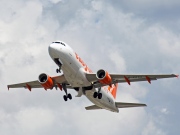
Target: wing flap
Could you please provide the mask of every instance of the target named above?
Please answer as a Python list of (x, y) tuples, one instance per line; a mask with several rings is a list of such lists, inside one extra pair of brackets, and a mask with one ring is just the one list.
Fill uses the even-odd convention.
[(86, 110), (92, 110), (103, 109), (101, 108), (96, 105), (92, 105), (92, 106), (85, 107)]
[(129, 103), (121, 102), (117, 102), (115, 103), (117, 108), (123, 108), (136, 107), (146, 107), (147, 105), (146, 104), (136, 103)]

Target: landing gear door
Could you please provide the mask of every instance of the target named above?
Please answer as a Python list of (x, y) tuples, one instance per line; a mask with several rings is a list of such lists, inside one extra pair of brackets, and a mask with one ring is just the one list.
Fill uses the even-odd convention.
[(62, 63), (59, 58), (54, 58), (54, 62), (60, 67), (62, 66)]

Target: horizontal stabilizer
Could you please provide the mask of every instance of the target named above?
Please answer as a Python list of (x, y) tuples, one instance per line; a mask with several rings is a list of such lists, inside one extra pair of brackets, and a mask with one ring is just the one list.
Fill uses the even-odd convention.
[(115, 103), (117, 108), (122, 108), (135, 107), (143, 107), (148, 106), (146, 104), (136, 103), (127, 103), (121, 102), (117, 102)]
[(95, 105), (93, 105), (91, 106), (85, 107), (86, 110), (92, 110), (103, 109)]

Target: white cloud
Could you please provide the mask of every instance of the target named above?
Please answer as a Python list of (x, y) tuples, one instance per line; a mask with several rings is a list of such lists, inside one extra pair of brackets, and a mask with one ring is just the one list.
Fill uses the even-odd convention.
[(145, 129), (143, 130), (142, 135), (150, 135), (154, 134), (159, 135), (165, 135), (167, 134), (163, 131), (157, 128), (152, 120), (150, 120), (147, 125)]
[(161, 113), (165, 114), (169, 114), (169, 112), (167, 108), (162, 108), (161, 111)]
[(127, 2), (126, 0), (126, 4), (128, 4), (132, 6), (133, 5), (140, 7), (146, 9), (144, 8), (151, 7), (161, 7), (159, 6), (167, 7), (174, 6), (178, 4), (180, 4), (180, 2), (177, 0), (172, 1), (166, 0), (158, 0), (160, 1), (152, 0), (145, 0), (147, 1), (141, 0), (131, 0)]
[(161, 52), (169, 56), (170, 57), (178, 57), (176, 58), (180, 57), (179, 53), (180, 51), (180, 44), (179, 35), (176, 35), (167, 31), (163, 30), (165, 31), (161, 31), (161, 35), (158, 40), (159, 45), (160, 49)]
[[(146, 97), (146, 96), (148, 92), (147, 88), (146, 88), (139, 84), (133, 83), (130, 84), (132, 85), (128, 85), (128, 83), (124, 83), (126, 84), (120, 84), (119, 87), (121, 88), (118, 88), (122, 91), (118, 92), (121, 94), (123, 91), (123, 93), (127, 93), (136, 98), (142, 98)], [(147, 83), (146, 81), (147, 85), (149, 85), (148, 82)]]
[(120, 72), (121, 73), (126, 71), (126, 66), (124, 58), (122, 56), (121, 57), (119, 52), (113, 52), (111, 51), (108, 53), (110, 58), (112, 62), (115, 66), (116, 71)]
[(0, 129), (0, 133), (6, 135), (14, 133), (15, 134), (29, 134), (27, 135), (34, 134), (38, 134), (42, 133), (46, 131), (52, 126), (55, 119), (54, 116), (53, 112), (51, 110), (47, 109), (33, 107), (31, 108), (25, 108), (21, 110), (18, 111), (20, 112), (6, 112), (2, 110), (0, 112), (1, 115), (0, 120), (0, 125), (1, 125)]
[[(160, 1), (152, 0), (132, 0), (124, 1), (126, 0), (120, 1), (116, 0), (114, 1), (109, 1), (111, 2), (107, 1), (110, 3), (114, 6), (116, 7), (120, 7), (126, 11), (132, 12), (140, 14), (146, 14), (146, 15), (150, 14), (154, 12), (158, 14), (159, 16), (160, 14), (161, 13), (164, 15), (163, 13), (169, 13), (164, 10), (165, 9), (170, 12), (176, 11), (177, 10), (172, 10), (173, 8), (175, 9), (179, 7), (180, 3), (178, 0), (168, 1), (170, 0), (158, 0)], [(163, 10), (164, 12), (160, 12)], [(152, 15), (156, 16), (155, 14)], [(144, 16), (147, 17), (149, 16)]]
[(55, 119), (52, 111), (48, 109), (36, 108), (26, 108), (22, 110), (16, 115), (17, 123), (18, 124), (20, 125), (18, 127), (22, 130), (24, 134), (29, 134), (37, 132), (39, 130), (44, 130), (42, 129), (49, 127), (47, 126), (52, 126), (53, 123)]
[(51, 2), (55, 4), (62, 1), (64, 0), (50, 0)]
[[(1, 25), (0, 26), (1, 33), (0, 34), (1, 37), (0, 42), (4, 44), (5, 43), (10, 42), (12, 43), (18, 40), (18, 41), (22, 43), (27, 43), (24, 41), (26, 41), (28, 37), (28, 40), (33, 36), (29, 33), (33, 33), (36, 28), (37, 23), (38, 19), (42, 12), (42, 6), (39, 2), (31, 1), (33, 2), (28, 2), (23, 5), (19, 8), (19, 10), (14, 11), (15, 13), (15, 17), (9, 22), (8, 23), (2, 20), (0, 22)], [(33, 11), (32, 9), (33, 7)], [(11, 19), (11, 16), (10, 17)]]

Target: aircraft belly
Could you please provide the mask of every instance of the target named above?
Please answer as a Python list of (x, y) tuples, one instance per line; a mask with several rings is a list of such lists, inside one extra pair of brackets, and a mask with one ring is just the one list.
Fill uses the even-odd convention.
[(81, 87), (90, 86), (91, 84), (86, 78), (84, 70), (77, 60), (72, 56), (66, 56), (66, 58), (62, 58), (63, 63), (62, 68), (64, 75), (69, 84), (71, 84), (72, 87)]

